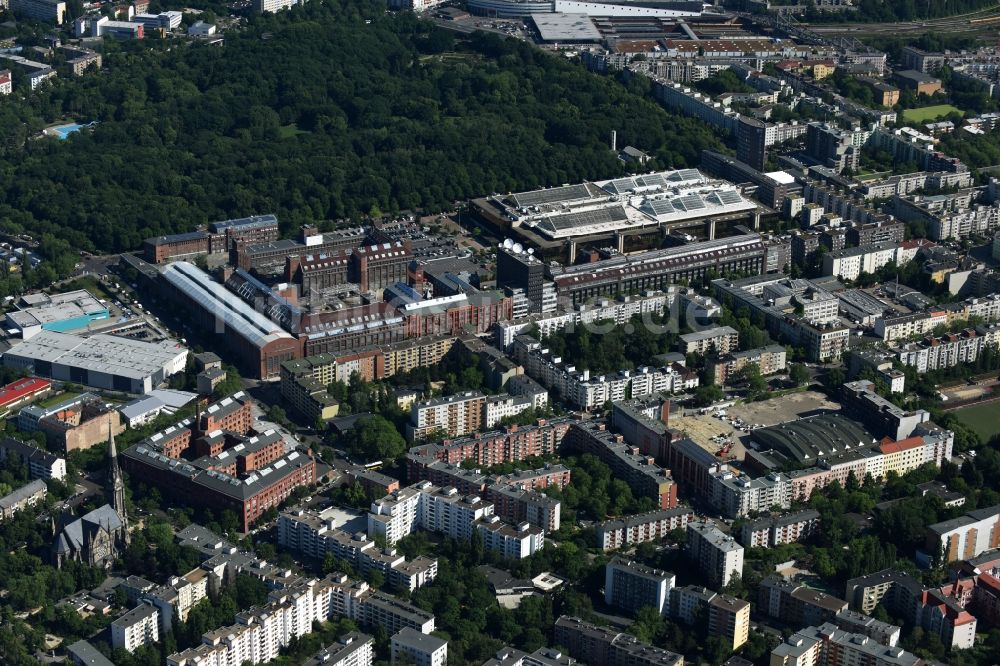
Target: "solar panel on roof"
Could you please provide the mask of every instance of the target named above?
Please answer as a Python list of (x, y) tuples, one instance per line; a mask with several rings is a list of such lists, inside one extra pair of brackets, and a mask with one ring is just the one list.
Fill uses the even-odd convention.
[(651, 200), (647, 202), (646, 206), (652, 213), (652, 214), (657, 216), (670, 214), (674, 213), (676, 209), (671, 201), (666, 199), (659, 199), (655, 200)]
[(539, 223), (539, 227), (555, 232), (561, 230), (626, 220), (628, 215), (620, 205), (591, 211), (584, 211), (565, 214), (551, 217)]
[(742, 198), (738, 192), (731, 190), (723, 190), (718, 192), (719, 197), (723, 204), (727, 205), (739, 203), (742, 199)]
[(677, 203), (684, 208), (683, 209), (688, 211), (701, 209), (707, 207), (703, 200), (697, 195), (687, 195), (679, 198)]
[(584, 184), (578, 184), (516, 194), (511, 196), (517, 207), (527, 207), (550, 204), (562, 201), (591, 198), (590, 190)]
[(636, 178), (637, 183), (645, 187), (661, 187), (666, 185), (666, 180), (663, 175), (659, 173), (650, 174)]

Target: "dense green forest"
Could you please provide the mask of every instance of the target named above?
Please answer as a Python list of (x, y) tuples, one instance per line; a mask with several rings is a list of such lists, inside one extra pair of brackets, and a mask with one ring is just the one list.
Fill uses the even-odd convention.
[[(442, 210), (469, 196), (618, 175), (624, 168), (607, 146), (611, 129), (618, 131), (620, 145), (634, 144), (656, 155), (656, 166), (694, 165), (703, 147), (718, 147), (719, 139), (698, 121), (672, 116), (643, 94), (641, 81), (628, 88), (615, 80), (593, 75), (577, 64), (495, 35), (477, 34), (456, 43), (452, 35), (406, 13), (389, 15), (376, 2), (321, 0), (275, 16), (253, 17), (246, 29), (226, 33), (225, 45), (141, 42), (105, 44), (105, 71), (76, 79), (59, 79), (48, 89), (0, 108), (0, 228), (49, 233), (77, 248), (121, 251), (137, 248), (144, 237), (183, 230), (214, 219), (274, 211), (288, 230), (307, 220), (327, 220), (415, 208)], [(44, 124), (68, 118), (100, 124), (65, 141), (32, 138)]]

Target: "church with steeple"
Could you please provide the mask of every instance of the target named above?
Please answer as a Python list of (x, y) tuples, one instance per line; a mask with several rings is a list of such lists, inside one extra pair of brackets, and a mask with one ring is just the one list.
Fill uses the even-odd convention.
[(112, 430), (108, 443), (109, 470), (107, 481), (110, 502), (62, 526), (56, 535), (53, 547), (53, 554), (56, 565), (61, 567), (63, 562), (73, 560), (93, 566), (108, 567), (123, 553), (130, 540), (128, 528), (124, 482), (119, 464), (114, 438)]

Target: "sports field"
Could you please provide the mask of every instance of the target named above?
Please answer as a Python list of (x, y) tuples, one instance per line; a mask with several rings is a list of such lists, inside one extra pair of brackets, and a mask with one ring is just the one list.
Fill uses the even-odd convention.
[(960, 422), (970, 427), (985, 441), (1000, 433), (1000, 400), (987, 403), (983, 403), (964, 408), (957, 409), (953, 412)]
[(953, 112), (957, 112), (961, 113), (960, 109), (948, 104), (943, 104), (919, 108), (903, 110), (903, 119), (907, 121), (916, 122), (922, 122), (931, 121)]

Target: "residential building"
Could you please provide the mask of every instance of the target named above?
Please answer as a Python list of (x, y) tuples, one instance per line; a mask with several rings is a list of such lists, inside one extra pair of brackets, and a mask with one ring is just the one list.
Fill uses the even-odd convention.
[(819, 625), (825, 622), (834, 622), (837, 615), (848, 608), (848, 602), (819, 591), (795, 583), (776, 574), (772, 574), (763, 580), (760, 585), (758, 600), (758, 608), (767, 615), (795, 626)]
[(746, 547), (750, 548), (755, 547), (766, 548), (796, 542), (818, 532), (820, 526), (819, 512), (809, 509), (782, 516), (768, 517), (744, 522), (740, 532), (740, 542)]
[(736, 351), (708, 361), (712, 368), (714, 384), (722, 386), (728, 381), (732, 381), (741, 371), (749, 365), (757, 365), (762, 376), (783, 372), (786, 368), (786, 347), (779, 345), (770, 345), (765, 347), (743, 351)]
[(323, 648), (307, 661), (300, 666), (372, 666), (374, 659), (374, 640), (371, 636), (355, 631), (341, 636), (338, 641)]
[(391, 637), (391, 651), (392, 663), (404, 663), (416, 666), (447, 666), (447, 641), (429, 634), (425, 634), (410, 628), (406, 627)]
[(555, 621), (554, 642), (559, 645), (567, 646), (572, 657), (591, 666), (682, 666), (683, 656), (642, 643), (633, 636), (610, 629), (590, 624), (578, 618), (562, 616)]
[(35, 479), (0, 498), (0, 520), (7, 520), (13, 517), (17, 512), (36, 505), (47, 496), (47, 484), (42, 479)]
[(431, 434), (440, 433), (448, 437), (456, 437), (470, 434), (479, 430), (482, 424), (486, 396), (478, 391), (468, 391), (463, 393), (416, 402), (411, 409), (410, 422), (407, 426), (407, 434), (409, 441), (421, 441)]
[(681, 335), (678, 340), (678, 351), (686, 355), (692, 353), (702, 355), (713, 353), (724, 355), (738, 349), (739, 335), (735, 329), (727, 326), (723, 326)]
[(852, 607), (869, 615), (879, 603), (883, 604), (889, 613), (938, 636), (946, 647), (964, 649), (973, 646), (977, 621), (975, 617), (965, 610), (948, 591), (952, 586), (946, 586), (946, 591), (935, 589), (926, 589), (914, 578), (908, 574), (889, 569), (849, 580), (846, 585), (847, 596)]
[(304, 418), (306, 423), (315, 423), (319, 420), (324, 421), (334, 418), (339, 414), (340, 404), (328, 392), (328, 384), (324, 384), (304, 374), (292, 375), (285, 378), (284, 373), (285, 364), (283, 364), (281, 387), (281, 393), (284, 400)]
[(672, 509), (655, 511), (602, 522), (596, 526), (597, 546), (605, 551), (664, 538), (671, 531), (686, 528), (688, 522), (694, 519), (694, 513), (685, 506)]
[(637, 447), (627, 445), (622, 435), (613, 434), (607, 430), (607, 425), (603, 422), (592, 420), (573, 424), (565, 436), (563, 444), (567, 449), (593, 454), (610, 466), (615, 476), (628, 484), (636, 497), (647, 497), (652, 499), (660, 509), (669, 509), (677, 507), (677, 487), (669, 471), (657, 465), (651, 456), (640, 454)]
[(246, 394), (239, 392), (205, 408), (196, 419), (187, 419), (138, 443), (121, 454), (122, 464), (131, 474), (147, 483), (155, 484), (161, 491), (190, 503), (211, 506), (218, 510), (232, 509), (239, 518), (244, 531), (271, 507), (278, 507), (297, 488), (316, 483), (316, 462), (312, 456), (296, 449), (287, 452), (280, 432), (269, 430), (251, 435), (254, 422), (251, 402)]
[(865, 247), (847, 248), (828, 253), (823, 256), (823, 275), (832, 275), (847, 280), (856, 280), (862, 274), (873, 274), (879, 269), (888, 264), (896, 261), (898, 245), (890, 243), (873, 245)]
[(669, 612), (670, 591), (675, 585), (675, 578), (673, 574), (615, 556), (605, 566), (605, 601), (608, 605), (631, 611), (636, 611), (644, 607), (652, 607), (663, 616)]
[(744, 548), (731, 537), (725, 534), (712, 524), (704, 522), (690, 522), (687, 526), (688, 543), (687, 550), (689, 556), (703, 572), (712, 584), (721, 588), (729, 584), (735, 576), (742, 576)]
[(727, 647), (736, 650), (746, 643), (749, 637), (751, 604), (746, 601), (729, 595), (717, 594), (708, 603), (708, 635), (721, 637), (725, 640)]
[(66, 476), (66, 463), (65, 459), (22, 441), (11, 438), (2, 438), (0, 442), (0, 462), (6, 461), (9, 456), (15, 456), (20, 462), (28, 467), (29, 476), (34, 479), (48, 480), (49, 479), (64, 480)]
[(817, 627), (808, 627), (797, 632), (772, 651), (770, 665), (775, 666), (812, 666), (820, 663), (829, 666), (851, 666), (855, 664), (871, 664), (875, 666), (923, 666), (930, 663), (897, 647), (888, 647), (863, 634), (855, 634), (839, 629), (833, 624), (827, 623)]
[(541, 419), (532, 425), (511, 425), (499, 430), (453, 439), (445, 439), (439, 444), (425, 444), (412, 447), (409, 451), (433, 457), (444, 462), (457, 465), (466, 460), (473, 460), (478, 466), (487, 467), (501, 463), (517, 461), (536, 456), (540, 457), (554, 455), (573, 421), (568, 418)]
[(379, 570), (389, 583), (412, 590), (432, 581), (437, 575), (437, 560), (421, 557), (408, 561), (391, 547), (380, 550), (365, 533), (348, 533), (343, 525), (337, 527), (334, 519), (338, 512), (334, 507), (319, 511), (298, 509), (282, 511), (278, 520), (278, 543), (283, 547), (321, 561), (329, 553), (363, 573), (373, 570)]
[(840, 611), (836, 616), (835, 624), (842, 629), (855, 633), (863, 634), (872, 638), (884, 645), (891, 647), (895, 647), (900, 638), (901, 628), (891, 624), (877, 620), (868, 615), (851, 610)]
[(155, 606), (146, 603), (142, 603), (137, 606), (112, 622), (111, 627), (112, 647), (124, 649), (131, 653), (136, 649), (159, 641), (159, 625), (158, 612)]
[(31, 19), (36, 19), (40, 21), (55, 23), (55, 25), (60, 25), (64, 22), (68, 4), (62, 0), (11, 0), (9, 7), (16, 14)]
[(957, 365), (974, 363), (988, 347), (995, 352), (1000, 345), (1000, 325), (992, 324), (968, 329), (955, 333), (948, 333), (939, 337), (926, 337), (922, 341), (905, 344), (898, 348), (897, 357), (903, 365), (915, 367), (918, 373), (922, 373), (950, 368)]
[(487, 550), (493, 551), (508, 559), (521, 559), (529, 557), (544, 548), (544, 530), (525, 521), (513, 526), (503, 523), (495, 514), (476, 521), (474, 526)]
[(962, 516), (928, 526), (925, 546), (929, 555), (933, 557), (940, 557), (944, 563), (960, 560), (965, 560), (979, 555), (985, 551), (1000, 547), (1000, 506), (993, 506), (969, 512)]

